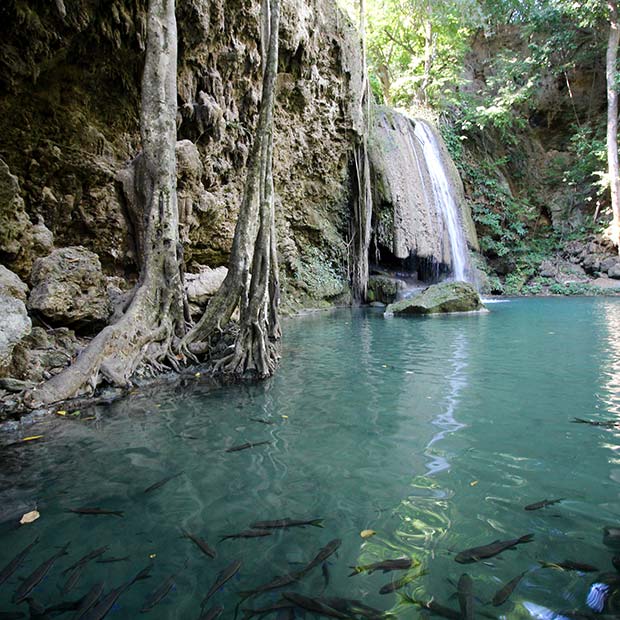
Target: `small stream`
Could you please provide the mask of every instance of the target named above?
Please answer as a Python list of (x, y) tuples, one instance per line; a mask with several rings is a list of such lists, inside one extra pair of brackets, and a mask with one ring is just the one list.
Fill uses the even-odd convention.
[[(38, 535), (39, 539), (21, 568), (0, 586), (0, 611), (27, 611), (27, 605), (10, 602), (19, 582), (66, 543), (70, 545), (32, 594), (44, 606), (84, 595), (95, 582), (105, 581), (107, 589), (120, 585), (152, 562), (152, 578), (137, 582), (118, 599), (108, 618), (136, 619), (147, 595), (172, 573), (176, 575), (174, 588), (145, 618), (198, 619), (202, 600), (221, 571), (240, 559), (241, 570), (209, 599), (207, 606), (223, 605), (225, 619), (234, 619), (240, 593), (305, 567), (331, 540), (340, 539), (338, 551), (284, 590), (356, 600), (404, 619), (422, 617), (417, 607), (402, 602), (396, 593), (380, 594), (380, 588), (405, 575), (426, 571), (399, 591), (459, 609), (454, 593), (459, 576), (466, 571), (473, 579), (479, 617), (530, 618), (525, 602), (555, 610), (586, 610), (585, 597), (598, 574), (542, 568), (540, 562), (580, 561), (610, 572), (613, 551), (602, 543), (603, 526), (620, 522), (620, 430), (573, 423), (571, 419), (620, 420), (620, 300), (597, 298), (519, 299), (491, 305), (486, 315), (386, 319), (374, 310), (344, 310), (285, 321), (283, 364), (275, 377), (265, 383), (218, 388), (197, 385), (148, 399), (138, 393), (114, 405), (43, 421), (26, 432), (43, 438), (0, 452), (0, 570)], [(481, 562), (463, 565), (453, 559), (460, 550), (533, 533), (533, 541)], [(221, 540), (223, 536), (247, 530), (253, 522), (286, 518), (323, 520), (323, 525), (277, 529), (268, 537)], [(128, 558), (110, 563), (87, 562), (77, 586), (63, 597), (63, 570), (93, 549), (109, 544), (103, 558)], [(415, 563), (411, 571), (350, 575), (355, 566), (406, 556)], [(498, 588), (521, 572), (526, 574), (506, 604), (496, 608), (488, 604)], [(213, 560), (182, 535), (183, 529), (204, 538), (218, 553)], [(279, 589), (246, 600), (240, 607), (258, 607), (280, 600)], [(123, 512), (123, 516), (73, 514), (69, 508), (94, 507)], [(36, 506), (42, 517), (30, 525), (16, 526), (19, 517)], [(541, 510), (525, 511), (524, 506), (545, 499), (565, 498)], [(248, 442), (270, 442), (233, 453), (225, 450)], [(146, 494), (144, 489), (175, 473), (180, 475)], [(361, 530), (373, 530), (376, 535), (362, 539)]]

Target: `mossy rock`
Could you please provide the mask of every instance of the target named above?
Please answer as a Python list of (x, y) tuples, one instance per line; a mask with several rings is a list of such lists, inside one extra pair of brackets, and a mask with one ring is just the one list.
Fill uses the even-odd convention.
[(413, 298), (403, 300), (389, 305), (386, 310), (385, 315), (398, 314), (428, 314), (481, 311), (485, 309), (477, 292), (472, 285), (465, 282), (444, 282), (428, 287)]

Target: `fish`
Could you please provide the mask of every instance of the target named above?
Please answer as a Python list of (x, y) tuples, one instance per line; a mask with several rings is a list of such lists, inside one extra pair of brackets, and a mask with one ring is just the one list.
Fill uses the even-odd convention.
[(223, 536), (220, 540), (221, 541), (229, 539), (248, 538), (253, 538), (260, 537), (269, 536), (273, 533), (268, 530), (245, 530), (238, 533)]
[(273, 578), (272, 580), (253, 589), (239, 592), (240, 596), (244, 599), (274, 589), (286, 586), (299, 580), (304, 575), (304, 571), (300, 571)]
[(392, 613), (382, 611), (366, 605), (359, 600), (347, 599), (336, 597), (322, 597), (317, 599), (328, 606), (341, 612), (347, 613), (351, 616), (358, 616), (374, 620), (386, 618), (395, 617)]
[(384, 573), (396, 570), (404, 570), (409, 569), (412, 565), (412, 560), (408, 558), (399, 558), (397, 559), (390, 559), (384, 560), (367, 565), (355, 566), (350, 566), (354, 571), (348, 575), (351, 576), (357, 575), (363, 572), (370, 574), (377, 570), (380, 570)]
[(214, 620), (218, 618), (222, 614), (224, 610), (224, 606), (215, 606), (210, 608), (199, 617), (199, 620)]
[(121, 557), (118, 557), (104, 558), (96, 561), (96, 563), (113, 563), (117, 562), (126, 561), (130, 559), (130, 556), (125, 556)]
[(185, 472), (182, 471), (175, 474), (166, 477), (143, 490), (143, 494), (149, 493), (163, 486), (168, 482), (180, 476)]
[(521, 580), (528, 571), (524, 571), (512, 579), (501, 587), (495, 594), (492, 599), (492, 605), (496, 607), (501, 605), (506, 602)]
[(615, 569), (620, 572), (620, 555), (615, 555), (614, 557), (613, 555), (611, 562)]
[(330, 607), (318, 599), (291, 592), (284, 592), (283, 597), (293, 603), (297, 606), (312, 612), (322, 615), (334, 618), (342, 618), (347, 620), (351, 620), (351, 616)]
[(67, 554), (67, 549), (70, 543), (67, 543), (64, 547), (41, 564), (23, 581), (15, 593), (12, 599), (13, 602), (18, 604), (26, 600), (32, 591), (47, 574), (59, 557)]
[(284, 609), (290, 609), (294, 607), (293, 603), (285, 599), (281, 599), (274, 603), (258, 608), (240, 608), (244, 615), (244, 620), (248, 620), (248, 619), (258, 615), (263, 615), (275, 612)]
[(109, 546), (104, 546), (90, 552), (84, 556), (70, 567), (64, 570), (62, 574), (71, 573), (63, 587), (61, 592), (63, 595), (68, 593), (78, 582), (82, 574), (84, 565), (88, 563), (89, 561), (98, 557), (104, 553), (109, 549)]
[(571, 571), (572, 570), (582, 572), (599, 572), (599, 569), (595, 566), (584, 563), (576, 562), (569, 560), (564, 560), (563, 562), (553, 563), (549, 562), (539, 561), (539, 564), (544, 568), (553, 568)]
[(328, 564), (327, 562), (323, 562), (321, 566), (322, 573), (324, 581), (324, 583), (323, 592), (328, 587), (330, 579)]
[(154, 590), (147, 596), (140, 610), (141, 613), (145, 613), (149, 611), (162, 600), (163, 600), (175, 585), (176, 573), (168, 577)]
[(153, 564), (149, 564), (131, 579), (120, 586), (111, 590), (102, 598), (86, 613), (79, 617), (83, 620), (100, 620), (106, 616), (112, 608), (120, 596), (132, 586), (136, 581), (148, 578), (150, 577), (150, 572)]
[(439, 603), (432, 598), (427, 603), (420, 600), (414, 599), (410, 596), (405, 594), (399, 594), (402, 602), (415, 605), (428, 610), (449, 620), (462, 620), (461, 612), (447, 607)]
[(201, 604), (201, 609), (205, 606), (210, 597), (218, 590), (239, 571), (242, 564), (241, 560), (235, 560), (218, 574), (215, 580)]
[(263, 441), (261, 442), (248, 442), (240, 445), (234, 446), (225, 450), (227, 452), (235, 452), (240, 451), (258, 446), (273, 443), (270, 441)]
[(385, 585), (379, 590), (379, 594), (387, 594), (395, 591), (403, 587), (412, 581), (422, 576), (426, 575), (428, 571), (423, 570), (417, 573), (408, 574), (395, 581)]
[(286, 528), (291, 527), (306, 526), (308, 525), (323, 528), (323, 519), (299, 520), (288, 518), (269, 521), (261, 521), (253, 523), (249, 526), (252, 528), (259, 529)]
[(98, 582), (91, 587), (87, 594), (83, 597), (74, 619), (75, 620), (81, 620), (86, 613), (98, 602), (105, 588), (105, 582)]
[(22, 564), (30, 551), (39, 541), (39, 537), (37, 536), (32, 543), (27, 546), (12, 559), (0, 572), (0, 585), (4, 583)]
[(616, 548), (620, 547), (620, 526), (606, 526), (603, 530), (603, 543), (604, 545)]
[(324, 547), (320, 550), (313, 560), (310, 561), (302, 571), (302, 573), (308, 572), (317, 566), (321, 564), (338, 549), (342, 541), (339, 539), (333, 539)]
[(68, 511), (76, 514), (85, 515), (111, 515), (120, 517), (124, 517), (124, 511), (111, 510), (103, 509), (96, 507), (80, 507), (78, 508), (74, 508), (68, 509)]
[(534, 534), (527, 534), (518, 538), (502, 541), (496, 540), (489, 544), (482, 546), (470, 548), (459, 552), (455, 557), (455, 561), (461, 563), (469, 563), (476, 562), (482, 559), (493, 557), (504, 551), (515, 547), (520, 544), (530, 542), (534, 539)]
[(0, 612), (0, 620), (18, 620), (22, 618), (26, 618), (26, 617), (25, 613), (21, 612)]
[(571, 422), (576, 423), (589, 424), (589, 425), (605, 427), (615, 427), (620, 426), (620, 422), (616, 420), (606, 420), (602, 421), (588, 420), (580, 418), (575, 417)]
[(609, 595), (610, 585), (603, 583), (597, 582), (592, 584), (588, 593), (586, 600), (586, 605), (597, 613), (601, 613), (603, 611), (607, 598)]
[(463, 620), (473, 620), (474, 616), (473, 609), (473, 580), (468, 574), (464, 573), (460, 577), (457, 584), (457, 594), (462, 617)]
[(202, 552), (214, 559), (216, 558), (216, 551), (203, 539), (185, 530), (182, 530), (183, 537), (189, 539), (193, 542), (200, 548)]
[(275, 422), (270, 420), (259, 418), (249, 418), (249, 420), (264, 424), (269, 425), (273, 425), (274, 423)]
[(524, 510), (529, 511), (533, 511), (559, 503), (565, 500), (565, 498), (559, 498), (551, 500), (545, 499), (528, 505), (524, 507)]

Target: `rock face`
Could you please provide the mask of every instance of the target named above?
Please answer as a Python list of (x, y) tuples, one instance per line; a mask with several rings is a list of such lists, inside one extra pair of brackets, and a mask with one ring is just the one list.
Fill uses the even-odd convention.
[(55, 324), (71, 325), (84, 330), (96, 329), (106, 323), (111, 311), (107, 290), (107, 281), (102, 272), (98, 256), (84, 247), (79, 246), (63, 248), (53, 251), (48, 257), (37, 259), (34, 264), (31, 277), (32, 289), (29, 299), (29, 308), (42, 314), (46, 319)]
[(24, 302), (26, 302), (28, 291), (28, 286), (14, 273), (2, 265), (0, 265), (0, 294), (14, 297)]
[[(467, 252), (466, 245), (478, 250), (476, 233), (469, 209), (463, 195), (463, 188), (458, 173), (437, 132), (423, 121), (412, 119), (387, 108), (380, 108), (377, 112), (370, 153), (374, 174), (374, 200), (377, 222), (374, 233), (380, 252), (390, 258), (396, 258), (423, 280), (436, 279), (441, 272), (449, 272), (455, 269), (455, 254)], [(425, 152), (425, 143), (431, 139), (435, 155), (442, 168), (442, 182), (438, 187)], [(441, 205), (444, 198), (454, 205), (455, 221), (451, 222)], [(460, 240), (454, 240), (450, 228), (453, 223)]]
[(21, 299), (2, 292), (0, 292), (0, 316), (2, 316), (0, 323), (0, 377), (3, 372), (11, 363), (14, 348), (22, 339), (30, 333), (31, 329), (31, 321), (28, 316), (25, 304)]
[(477, 292), (470, 284), (463, 282), (444, 282), (428, 287), (415, 297), (397, 302), (388, 306), (385, 315), (398, 314), (428, 314), (479, 311), (485, 309)]

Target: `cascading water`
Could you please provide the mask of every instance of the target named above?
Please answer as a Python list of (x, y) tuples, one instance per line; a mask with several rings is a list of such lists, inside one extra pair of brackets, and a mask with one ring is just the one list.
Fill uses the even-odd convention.
[(460, 220), (458, 206), (444, 164), (436, 137), (428, 125), (423, 120), (417, 120), (415, 124), (414, 135), (420, 140), (426, 166), (430, 175), (434, 205), (448, 234), (450, 247), (452, 275), (455, 280), (466, 281), (470, 280), (470, 274), (467, 243)]
[(468, 248), (479, 249), (472, 217), (463, 195), (463, 188), (457, 171), (437, 131), (428, 122), (413, 119), (388, 108), (378, 108), (370, 151), (373, 174), (374, 243), (378, 265), (401, 274), (410, 274), (413, 288), (448, 277), (457, 280), (471, 281), (473, 272), (469, 265)]

